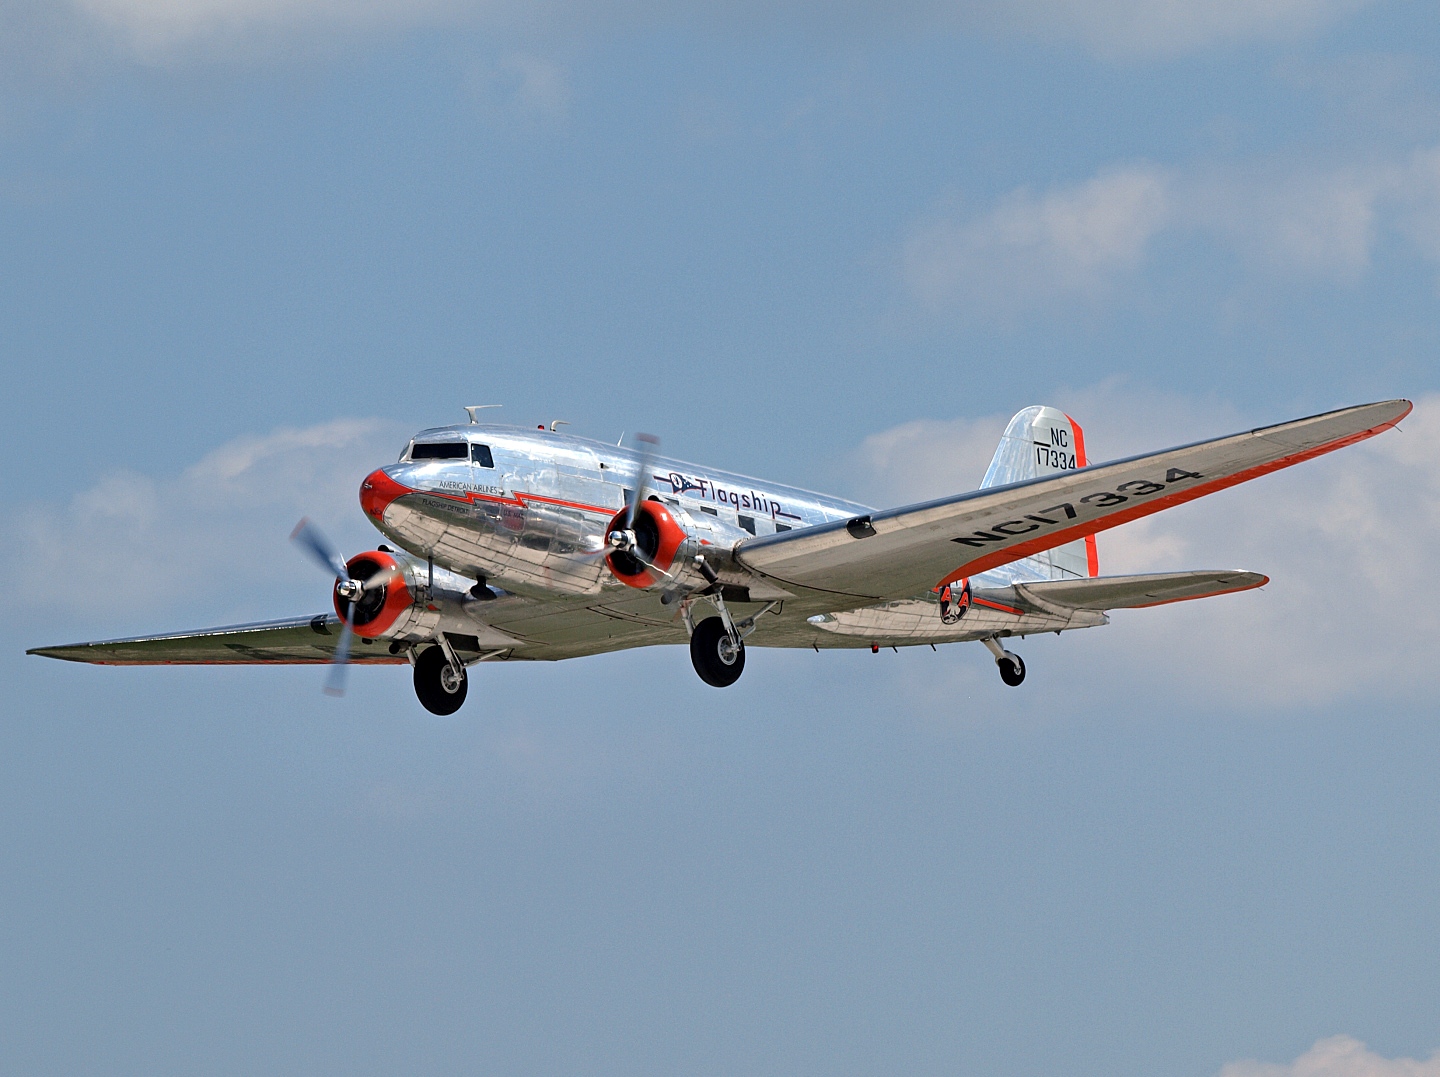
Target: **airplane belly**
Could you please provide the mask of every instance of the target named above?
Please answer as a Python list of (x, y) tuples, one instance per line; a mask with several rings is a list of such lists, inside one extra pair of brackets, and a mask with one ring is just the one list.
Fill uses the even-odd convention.
[(1075, 611), (1068, 615), (1025, 609), (996, 602), (974, 602), (958, 616), (943, 616), (941, 604), (932, 597), (894, 601), (843, 612), (822, 614), (807, 618), (810, 624), (823, 631), (885, 643), (953, 642), (982, 639), (999, 635), (1021, 635), (1096, 626), (1106, 623), (1104, 615), (1088, 611)]

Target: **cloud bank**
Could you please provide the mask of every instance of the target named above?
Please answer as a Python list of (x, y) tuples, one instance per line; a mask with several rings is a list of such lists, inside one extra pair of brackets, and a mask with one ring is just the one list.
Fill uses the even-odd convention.
[(1224, 1066), (1217, 1077), (1440, 1077), (1440, 1050), (1423, 1062), (1408, 1058), (1388, 1059), (1368, 1049), (1365, 1044), (1349, 1036), (1339, 1035), (1318, 1041), (1307, 1051), (1288, 1064), (1270, 1064), (1253, 1061), (1235, 1062)]
[(375, 420), (342, 419), (316, 426), (242, 437), (219, 447), (176, 476), (165, 478), (117, 470), (62, 504), (33, 504), (17, 510), (0, 533), (9, 549), (20, 551), (27, 570), (5, 601), (31, 616), (41, 610), (83, 614), (88, 624), (107, 626), (163, 613), (183, 617), (186, 610), (228, 609), (246, 617), (276, 617), (323, 609), (328, 605), (328, 583), (287, 543), (289, 530), (301, 516), (311, 515), (348, 553), (377, 540), (358, 511), (358, 483), (380, 461), (392, 459), (406, 437), (391, 424)]
[[(1204, 568), (1256, 570), (1273, 577), (1262, 591), (1141, 611), (1120, 611), (1102, 634), (1079, 633), (1048, 653), (1068, 671), (1078, 692), (1101, 691), (1106, 683), (1171, 692), (1183, 685), (1190, 699), (1272, 707), (1304, 706), (1357, 697), (1412, 699), (1430, 697), (1440, 686), (1433, 641), (1440, 636), (1440, 585), (1428, 567), (1440, 560), (1440, 477), (1433, 468), (1431, 447), (1440, 437), (1440, 394), (1421, 398), (1402, 430), (1098, 535), (1101, 574)], [(890, 506), (976, 487), (1008, 416), (997, 416), (906, 424), (865, 440), (856, 454), (870, 503)], [(1046, 403), (1063, 408), (1084, 426), (1091, 459), (1097, 462), (1294, 417), (1242, 415), (1223, 401), (1160, 395), (1111, 383), (1045, 400), (1022, 400), (1019, 405)]]
[(1142, 162), (1110, 168), (1087, 180), (1038, 192), (1026, 187), (1013, 190), (978, 212), (942, 212), (918, 222), (903, 242), (902, 270), (913, 295), (933, 307), (979, 316), (1006, 316), (1067, 300), (1094, 301), (1114, 291), (1147, 265), (1157, 245), (1163, 240), (1196, 239), (1230, 252), (1260, 275), (1292, 281), (1350, 283), (1367, 273), (1379, 242), (1392, 235), (1421, 257), (1440, 263), (1440, 148), (1425, 148), (1386, 163), (1326, 168), (1259, 165), (1177, 170)]
[[(198, 47), (240, 43), (256, 36), (324, 39), (331, 36), (433, 27), (515, 28), (552, 35), (591, 30), (679, 28), (737, 33), (795, 29), (826, 35), (914, 30), (980, 32), (1076, 44), (1104, 57), (1175, 56), (1208, 47), (1287, 40), (1321, 31), (1367, 5), (1370, 0), (1272, 0), (1263, 4), (1234, 0), (912, 0), (885, 5), (859, 0), (837, 4), (803, 0), (766, 4), (745, 0), (701, 4), (692, 0), (608, 0), (584, 4), (555, 0), (523, 4), (510, 0), (61, 0), (48, 14), (72, 32), (94, 31), (145, 60), (174, 58)], [(3, 0), (0, 15), (32, 9), (31, 0)]]
[[(1433, 468), (1433, 445), (1440, 441), (1440, 394), (1423, 397), (1400, 431), (1105, 533), (1098, 540), (1104, 574), (1196, 568), (1242, 568), (1266, 572), (1273, 580), (1263, 591), (1142, 611), (1122, 611), (1104, 632), (1071, 635), (1045, 659), (1069, 670), (1077, 692), (1103, 691), (1106, 684), (1186, 690), (1191, 698), (1272, 707), (1319, 704), (1348, 697), (1417, 698), (1440, 690), (1433, 640), (1440, 638), (1440, 586), (1429, 566), (1440, 561), (1440, 474)], [(218, 608), (257, 618), (299, 613), (325, 607), (325, 584), (285, 540), (294, 519), (311, 514), (347, 552), (370, 547), (378, 538), (359, 515), (355, 499), (359, 479), (403, 443), (404, 433), (379, 420), (347, 420), (233, 440), (170, 479), (117, 471), (63, 504), (31, 504), (15, 513), (2, 536), (30, 568), (5, 602), (23, 616), (57, 608), (100, 628), (131, 619), (141, 631), (158, 619), (189, 620)], [(977, 486), (1008, 416), (909, 422), (866, 439), (855, 454), (869, 488), (856, 492), (885, 507)], [(1291, 417), (1243, 415), (1225, 401), (1152, 393), (1113, 382), (1040, 401), (1063, 407), (1085, 427), (1092, 459), (1104, 460)]]

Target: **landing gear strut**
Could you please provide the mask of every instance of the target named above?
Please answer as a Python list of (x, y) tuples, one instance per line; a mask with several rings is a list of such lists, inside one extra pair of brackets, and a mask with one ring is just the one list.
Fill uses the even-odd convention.
[[(723, 588), (716, 572), (706, 561), (703, 555), (695, 555), (694, 564), (712, 585), (707, 589), (682, 599), (680, 613), (689, 632), (692, 663), (702, 680), (714, 687), (728, 687), (739, 679), (745, 664), (745, 639), (755, 631), (757, 620), (767, 613), (779, 614), (783, 605), (778, 601), (769, 601), (761, 609), (738, 621), (733, 619), (724, 599)], [(713, 605), (717, 615), (697, 622), (693, 615), (693, 604), (700, 601)]]
[(429, 646), (419, 653), (414, 662), (414, 688), (419, 701), (431, 713), (444, 716), (455, 713), (465, 701), (468, 685), (468, 679), (464, 665), (454, 659), (446, 645)]
[(1026, 672), (1023, 660), (1017, 655), (1004, 649), (995, 637), (991, 637), (982, 641), (994, 656), (1002, 681), (1008, 686), (1017, 687), (1024, 681)]

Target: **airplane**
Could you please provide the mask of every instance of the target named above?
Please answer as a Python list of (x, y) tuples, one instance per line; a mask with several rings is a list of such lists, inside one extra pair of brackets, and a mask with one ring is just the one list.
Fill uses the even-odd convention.
[(326, 691), (342, 695), (349, 664), (409, 664), (418, 701), (434, 715), (454, 714), (466, 699), (469, 668), (483, 662), (563, 659), (688, 640), (693, 669), (708, 686), (732, 686), (744, 671), (748, 646), (826, 649), (895, 647), (977, 640), (991, 652), (1005, 685), (1020, 686), (1027, 670), (1006, 640), (1107, 624), (1107, 613), (1239, 592), (1267, 584), (1264, 574), (1234, 569), (1100, 576), (1095, 534), (1366, 439), (1397, 425), (1413, 408), (1403, 399), (1362, 405), (1106, 463), (1088, 463), (1082, 427), (1058, 408), (1029, 406), (1010, 420), (979, 490), (883, 511), (835, 497), (662, 457), (652, 436), (627, 449), (556, 431), (480, 423), (479, 405), (466, 408), (469, 423), (422, 430), (407, 443), (397, 462), (369, 473), (359, 487), (360, 508), (387, 541), (345, 560), (306, 518), (291, 538), (333, 577), (333, 613), (197, 631), (36, 648), (26, 653), (100, 665), (329, 663)]

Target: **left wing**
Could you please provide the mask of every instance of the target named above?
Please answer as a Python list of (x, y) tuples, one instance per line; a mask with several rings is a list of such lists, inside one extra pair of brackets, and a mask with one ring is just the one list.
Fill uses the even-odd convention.
[[(181, 633), (137, 637), (30, 649), (26, 653), (71, 661), (112, 665), (221, 664), (314, 664), (331, 662), (339, 639), (341, 623), (334, 614), (321, 614), (311, 617), (246, 624)], [(375, 654), (357, 638), (350, 654), (350, 661), (365, 664), (405, 664), (408, 660), (404, 654), (391, 655), (386, 647), (375, 645)]]
[(783, 585), (833, 593), (839, 603), (853, 599), (888, 600), (911, 596), (1197, 498), (1374, 436), (1400, 422), (1413, 408), (1408, 400), (1393, 400), (1349, 408), (1195, 444), (811, 528), (745, 541), (735, 549), (740, 566)]

